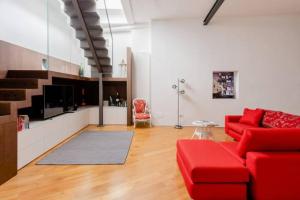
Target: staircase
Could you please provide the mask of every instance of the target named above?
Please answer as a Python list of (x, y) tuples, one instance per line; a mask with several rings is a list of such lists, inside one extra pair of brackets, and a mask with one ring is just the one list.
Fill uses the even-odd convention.
[(37, 70), (7, 70), (6, 78), (0, 79), (0, 151), (0, 185), (17, 174), (17, 123), (18, 109), (32, 107), (32, 97), (34, 96), (43, 94), (43, 86), (52, 84), (54, 78), (75, 81), (83, 81), (87, 82), (92, 81), (97, 81), (97, 79), (76, 76), (57, 72)]
[(76, 38), (80, 40), (80, 46), (84, 51), (84, 56), (88, 59), (88, 63), (92, 68), (92, 77), (98, 77), (98, 72), (102, 72), (104, 77), (111, 77), (112, 71), (111, 60), (108, 56), (108, 50), (106, 47), (106, 41), (103, 37), (103, 30), (100, 24), (100, 17), (97, 12), (96, 5), (96, 0), (62, 0), (64, 3), (64, 11), (70, 18), (70, 25), (75, 29), (76, 33)]
[[(18, 109), (30, 107), (32, 106), (32, 96), (41, 95), (43, 94), (43, 85), (52, 85), (52, 79), (54, 78), (70, 79), (76, 81), (96, 81), (96, 79), (91, 78), (87, 78), (56, 72), (36, 70), (9, 70), (6, 75), (6, 78), (0, 80), (0, 149), (5, 153), (0, 155), (0, 185), (12, 177), (17, 173), (17, 121)], [(92, 77), (99, 77), (99, 72), (103, 73), (103, 77), (111, 77), (112, 71), (111, 61), (108, 55), (108, 50), (106, 47), (106, 42), (103, 36), (103, 30), (100, 24), (100, 17), (97, 12), (96, 7), (96, 0), (62, 0), (65, 6), (64, 9), (65, 13), (70, 17), (70, 26), (74, 28), (76, 32), (76, 38), (80, 40), (80, 46), (84, 51), (84, 56), (88, 59), (88, 63), (92, 68)]]
[(17, 121), (18, 109), (22, 108), (31, 107), (32, 96), (38, 95), (42, 95), (43, 91), (43, 85), (52, 84), (52, 78), (48, 77), (48, 71), (11, 71), (11, 70), (7, 72), (6, 78), (0, 80), (0, 147), (1, 151), (0, 162), (0, 185), (11, 178), (17, 174)]
[(12, 113), (9, 113), (15, 118), (17, 114), (17, 109), (31, 107), (31, 97), (37, 95), (43, 95), (43, 85), (52, 85), (52, 77), (49, 78), (48, 71), (27, 70), (9, 70), (7, 73), (6, 78), (0, 80), (0, 103), (4, 104), (10, 104), (11, 109)]

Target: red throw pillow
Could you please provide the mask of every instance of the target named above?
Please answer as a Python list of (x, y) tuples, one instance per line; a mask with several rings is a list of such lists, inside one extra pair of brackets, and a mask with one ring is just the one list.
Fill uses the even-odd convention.
[(264, 115), (262, 125), (263, 123), (263, 127), (270, 128), (300, 128), (300, 116), (290, 114), (281, 112), (279, 111), (266, 111)]
[(269, 110), (265, 112), (262, 123), (263, 127), (268, 128), (278, 128), (280, 123), (280, 119), (283, 114), (283, 112), (277, 111), (273, 111)]
[(280, 122), (281, 122), (280, 126), (277, 128), (300, 128), (300, 116), (295, 115), (286, 113), (283, 113), (280, 118)]
[(240, 123), (250, 125), (257, 127), (259, 127), (261, 120), (264, 114), (264, 111), (261, 109), (256, 109), (254, 110), (246, 108), (244, 109), (244, 113), (243, 115), (239, 121)]

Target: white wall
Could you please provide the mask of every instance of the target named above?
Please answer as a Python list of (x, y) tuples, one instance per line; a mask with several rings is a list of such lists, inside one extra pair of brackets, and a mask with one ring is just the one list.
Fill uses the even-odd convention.
[[(124, 30), (118, 31), (113, 31), (114, 45), (114, 55), (113, 76), (116, 77), (120, 76), (120, 69), (119, 65), (122, 59), (126, 61), (126, 48), (131, 47), (133, 55), (133, 98), (139, 97), (140, 98), (144, 98), (150, 101), (150, 43), (151, 39), (150, 34), (150, 29), (148, 25), (140, 27), (139, 26)], [(105, 33), (104, 37), (110, 41), (110, 35)], [(109, 46), (109, 51), (111, 51), (111, 46)]]
[[(176, 121), (176, 93), (171, 87), (178, 77), (185, 78), (187, 82), (185, 86), (186, 94), (181, 98), (182, 123), (189, 126), (193, 120), (200, 119), (212, 120), (222, 125), (225, 114), (241, 114), (243, 107), (260, 107), (281, 110), (292, 113), (300, 114), (300, 36), (300, 16), (270, 16), (272, 17), (230, 18), (214, 18), (213, 23), (204, 27), (200, 19), (153, 21), (149, 27), (133, 28), (129, 31), (114, 33), (115, 46), (114, 63), (115, 76), (119, 75), (119, 64), (122, 58), (126, 58), (126, 46), (132, 47), (134, 59), (133, 70), (133, 97), (142, 97), (151, 102), (151, 107), (155, 125), (174, 125)], [(0, 39), (15, 44), (46, 54), (47, 46), (46, 0), (0, 0)], [(83, 59), (82, 52), (76, 39), (69, 36), (75, 33), (66, 23), (66, 18), (61, 14), (55, 15), (55, 10), (58, 14), (57, 4), (53, 3), (50, 12), (50, 55), (81, 65)], [(212, 99), (211, 95), (212, 89), (212, 72), (217, 71), (228, 70), (239, 71), (239, 95), (237, 99)]]
[(46, 0), (31, 0), (30, 2), (26, 0), (0, 0), (0, 22), (1, 26), (0, 33), (0, 39), (17, 45), (37, 51), (46, 55), (47, 51), (47, 25), (46, 21), (47, 17), (46, 12), (47, 14)]
[[(215, 18), (213, 23), (204, 27), (200, 19), (177, 20), (171, 21), (153, 21), (151, 28), (151, 46), (152, 50), (151, 61), (151, 91), (152, 111), (155, 125), (174, 125), (176, 121), (176, 93), (171, 87), (178, 77), (186, 79), (185, 89), (187, 93), (181, 99), (182, 121), (183, 125), (190, 125), (193, 120), (200, 119), (213, 120), (223, 126), (224, 114), (241, 114), (243, 107), (259, 107), (280, 110), (293, 113), (300, 114), (300, 36), (300, 16), (274, 16), (270, 17), (234, 18)], [(213, 70), (233, 70), (239, 72), (239, 97), (235, 99), (212, 99), (212, 74)]]
[[(126, 63), (127, 56), (126, 55), (126, 48), (132, 46), (131, 43), (132, 38), (131, 37), (131, 32), (129, 31), (123, 31), (119, 32), (114, 32), (113, 35), (113, 43), (114, 47), (113, 52), (113, 77), (119, 77), (122, 75), (119, 64), (121, 63), (121, 62), (123, 58)], [(112, 58), (111, 40), (111, 36), (109, 33), (105, 33), (104, 36), (107, 39), (108, 45), (107, 47), (109, 51), (109, 57)]]
[(131, 30), (132, 37), (132, 50), (135, 52), (148, 52), (148, 54), (151, 50), (151, 36), (150, 27), (146, 25), (145, 25), (141, 27), (137, 27)]
[(63, 11), (61, 7), (62, 3), (58, 0), (53, 0), (55, 1), (50, 1), (49, 6), (49, 54), (52, 56), (74, 63), (79, 64), (84, 63), (86, 59), (84, 57), (83, 51), (80, 47), (80, 43), (78, 39), (76, 39), (75, 35), (75, 31), (69, 24), (69, 18)]
[(133, 98), (142, 98), (146, 99), (149, 103), (150, 105), (151, 96), (150, 91), (151, 83), (151, 79), (150, 75), (151, 71), (150, 65), (151, 67), (151, 57), (149, 52), (138, 52), (134, 51), (133, 54), (134, 61), (133, 62), (133, 89), (132, 87), (133, 93)]
[[(48, 53), (47, 46), (48, 43), (47, 38), (47, 0), (0, 0), (0, 20), (1, 26), (0, 35), (0, 39), (44, 54)], [(80, 47), (79, 42), (75, 37), (75, 33), (68, 23), (68, 19), (61, 9), (60, 4), (58, 0), (49, 1), (49, 55), (75, 64), (87, 66), (87, 76), (90, 70), (86, 60), (83, 55), (83, 51)], [(50, 64), (50, 71), (51, 69), (51, 62)]]
[(133, 63), (133, 98), (145, 98), (150, 104), (151, 98), (150, 88), (151, 86), (151, 79), (150, 75), (151, 69), (151, 34), (149, 25), (144, 27), (138, 27), (132, 30), (132, 41)]

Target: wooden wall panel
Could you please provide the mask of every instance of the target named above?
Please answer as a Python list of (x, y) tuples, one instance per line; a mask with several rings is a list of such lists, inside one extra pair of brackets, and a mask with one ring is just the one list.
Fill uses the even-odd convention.
[(132, 82), (132, 60), (133, 58), (131, 48), (127, 47), (127, 125), (132, 125), (133, 121), (132, 116)]
[(0, 124), (0, 176), (0, 184), (1, 184), (8, 180), (17, 174), (17, 132), (16, 127), (17, 129), (17, 125), (16, 121), (11, 121), (11, 122)]
[[(7, 70), (42, 70), (42, 59), (46, 59), (47, 55), (38, 52), (16, 45), (0, 40), (0, 78), (4, 78)], [(48, 70), (59, 72), (76, 75), (78, 75), (79, 69), (80, 66), (64, 60), (53, 57), (49, 57), (49, 61), (50, 69)]]

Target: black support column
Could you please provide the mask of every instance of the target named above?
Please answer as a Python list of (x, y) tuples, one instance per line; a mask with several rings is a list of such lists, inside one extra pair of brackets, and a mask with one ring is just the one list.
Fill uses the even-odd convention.
[(101, 73), (99, 73), (99, 121), (98, 126), (103, 126), (103, 74)]

